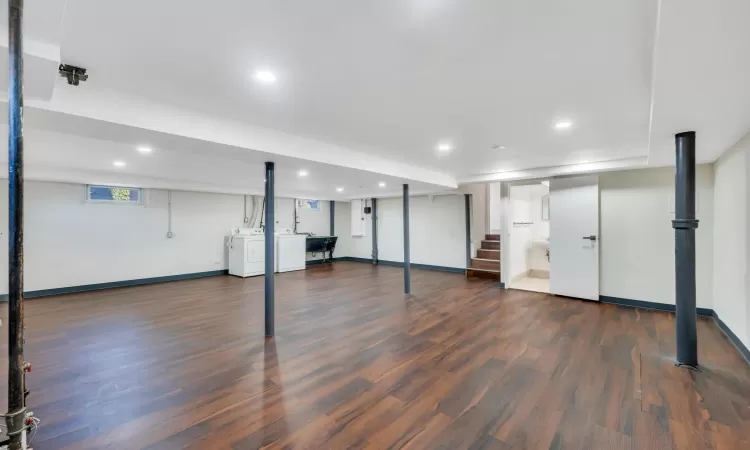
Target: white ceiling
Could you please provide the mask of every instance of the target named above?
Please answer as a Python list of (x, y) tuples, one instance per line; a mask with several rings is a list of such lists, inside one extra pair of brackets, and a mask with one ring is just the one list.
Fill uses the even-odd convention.
[[(96, 179), (129, 179), (154, 185), (234, 192), (262, 187), (262, 161), (273, 160), (287, 173), (278, 180), (291, 195), (338, 199), (335, 186), (346, 184), (345, 197), (380, 195), (379, 189), (367, 190), (383, 179), (391, 187), (408, 181), (423, 192), (455, 189), (458, 183), (639, 166), (672, 164), (673, 134), (693, 128), (699, 135), (699, 161), (711, 161), (750, 129), (750, 28), (743, 26), (750, 13), (747, 0), (633, 0), (564, 2), (548, 0), (466, 2), (458, 0), (304, 1), (216, 0), (210, 3), (187, 0), (108, 2), (86, 0), (39, 0), (26, 10), (26, 48), (55, 48), (63, 62), (87, 67), (91, 78), (76, 89), (49, 79), (50, 50), (38, 67), (27, 68), (27, 77), (34, 77), (36, 98), (27, 104), (27, 131), (30, 138), (29, 167), (44, 177), (86, 182)], [(156, 153), (113, 173), (110, 159), (118, 154), (136, 155), (133, 148), (142, 142), (156, 147)], [(272, 85), (260, 85), (251, 76), (256, 69), (273, 70), (278, 80)], [(445, 140), (454, 146), (450, 154), (440, 154), (434, 147)], [(554, 130), (553, 124), (564, 118), (574, 122), (569, 130)], [(306, 181), (292, 176), (302, 165), (312, 173)]]

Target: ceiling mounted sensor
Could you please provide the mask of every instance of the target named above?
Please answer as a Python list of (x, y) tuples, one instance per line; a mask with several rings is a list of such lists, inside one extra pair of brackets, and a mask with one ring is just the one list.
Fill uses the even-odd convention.
[(87, 73), (87, 69), (74, 66), (66, 64), (59, 64), (59, 72), (60, 76), (66, 78), (69, 85), (78, 86), (81, 81), (87, 81), (88, 77)]

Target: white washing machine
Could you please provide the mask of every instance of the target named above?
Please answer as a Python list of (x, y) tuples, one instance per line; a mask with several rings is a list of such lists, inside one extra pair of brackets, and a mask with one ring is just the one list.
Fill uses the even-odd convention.
[(294, 234), (292, 229), (280, 229), (276, 234), (276, 259), (275, 264), (276, 268), (276, 272), (284, 272), (302, 270), (306, 269), (306, 235)]
[(265, 237), (262, 229), (256, 228), (240, 228), (232, 230), (232, 234), (229, 238), (229, 274), (241, 277), (247, 277), (265, 274)]

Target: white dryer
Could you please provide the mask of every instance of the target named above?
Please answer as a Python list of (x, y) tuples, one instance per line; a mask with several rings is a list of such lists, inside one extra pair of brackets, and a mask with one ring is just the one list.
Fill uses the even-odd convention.
[(276, 234), (276, 257), (275, 266), (276, 272), (284, 272), (302, 270), (306, 269), (306, 235), (300, 234), (294, 234), (291, 229), (280, 229)]
[(232, 230), (232, 234), (229, 238), (229, 274), (241, 277), (247, 277), (265, 274), (265, 237), (262, 229), (256, 228), (240, 228)]

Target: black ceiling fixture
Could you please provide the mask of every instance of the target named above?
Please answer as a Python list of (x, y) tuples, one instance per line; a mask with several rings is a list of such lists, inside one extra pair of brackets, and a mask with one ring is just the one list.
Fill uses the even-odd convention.
[(88, 75), (86, 73), (87, 69), (65, 64), (59, 64), (59, 74), (67, 79), (69, 85), (78, 86), (80, 81), (85, 81), (88, 79)]

